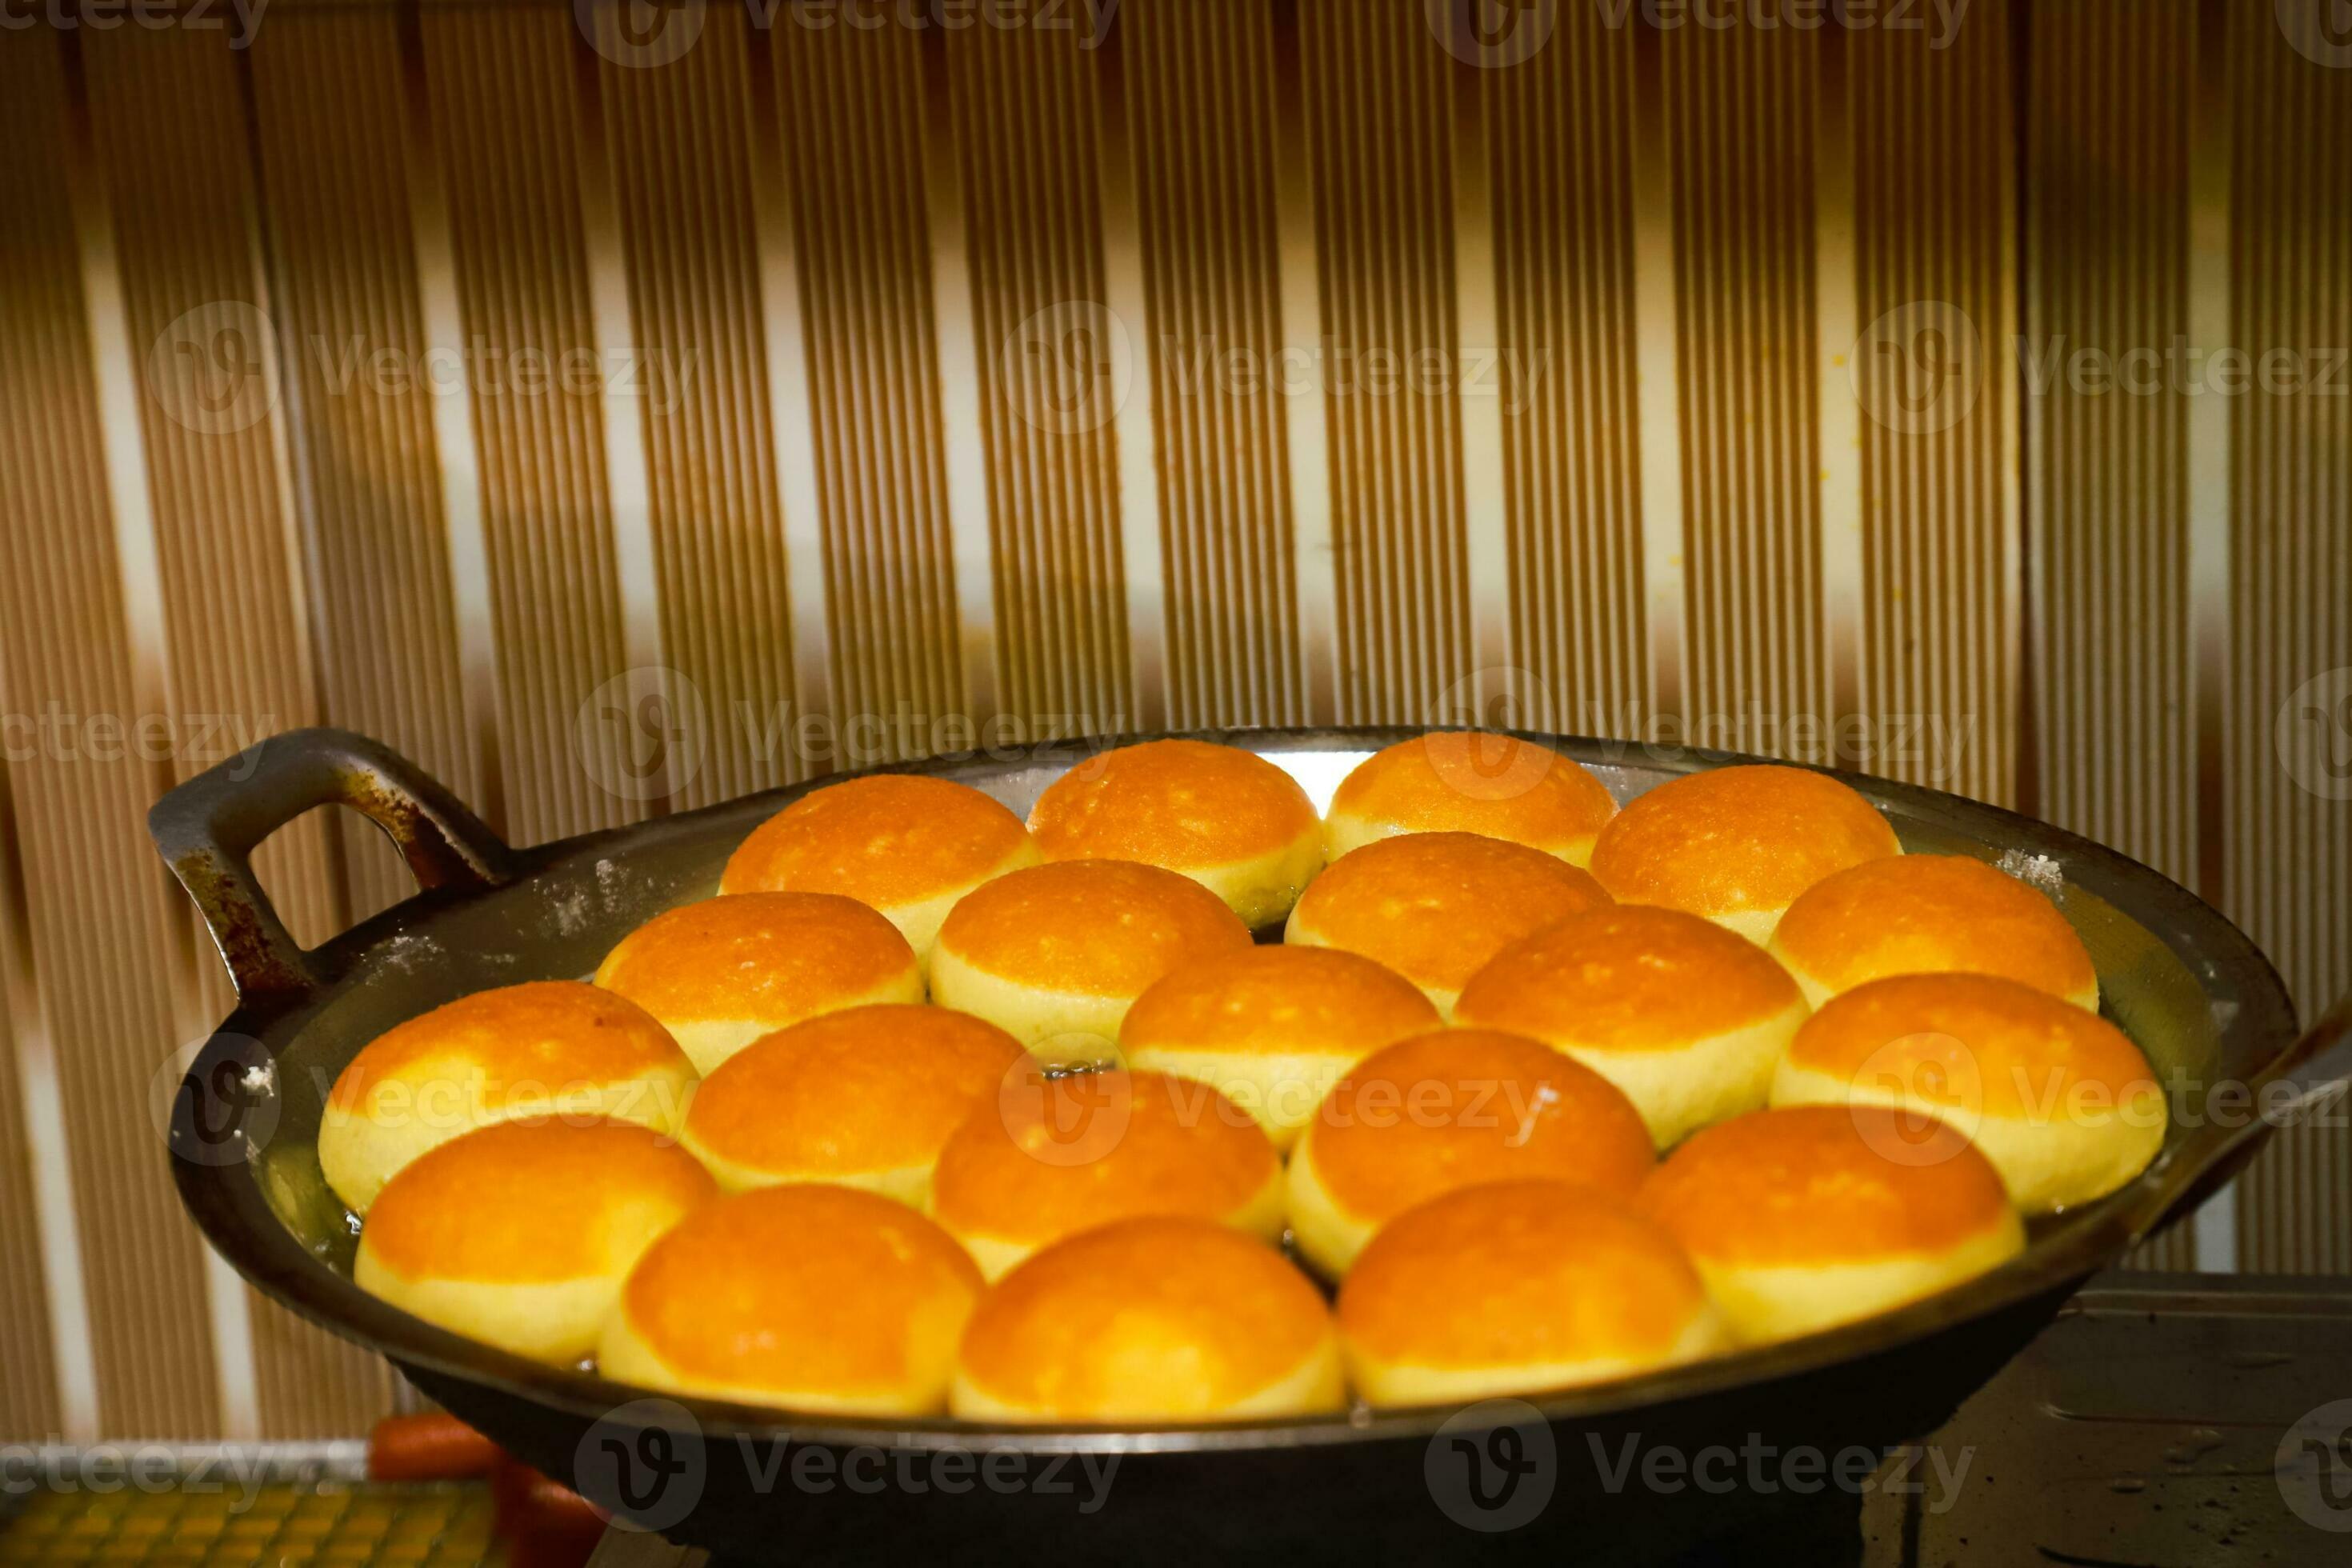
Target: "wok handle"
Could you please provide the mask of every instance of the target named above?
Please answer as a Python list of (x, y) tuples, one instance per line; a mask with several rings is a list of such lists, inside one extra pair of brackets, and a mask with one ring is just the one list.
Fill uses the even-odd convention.
[(511, 879), (517, 860), (507, 844), (442, 785), (389, 748), (353, 732), (310, 727), (274, 735), (165, 794), (149, 812), (149, 829), (158, 851), (199, 909), (243, 1003), (306, 993), (326, 979), (313, 956), (292, 939), (252, 871), (249, 856), (269, 835), (316, 805), (346, 805), (375, 823), (402, 852), (421, 889), (489, 888)]
[(2248, 1086), (2252, 1097), (2252, 1113), (2246, 1124), (2234, 1131), (2207, 1163), (2200, 1176), (2169, 1206), (2147, 1234), (2155, 1234), (2186, 1218), (2242, 1171), (2272, 1131), (2323, 1111), (2352, 1093), (2352, 994), (2341, 998), (2279, 1057), (2273, 1066)]

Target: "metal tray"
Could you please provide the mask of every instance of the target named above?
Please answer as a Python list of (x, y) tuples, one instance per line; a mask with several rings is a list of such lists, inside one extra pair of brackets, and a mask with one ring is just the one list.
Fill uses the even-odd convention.
[[(727, 854), (757, 824), (821, 780), (618, 830), (521, 850), (505, 845), (447, 792), (385, 748), (350, 733), (316, 729), (282, 734), (171, 792), (150, 816), (157, 847), (205, 915), (237, 985), (240, 1005), (196, 1056), (175, 1104), (170, 1142), (180, 1194), (210, 1243), (265, 1293), (394, 1361), (427, 1392), (549, 1471), (593, 1483), (592, 1453), (695, 1444), (697, 1506), (679, 1521), (628, 1494), (597, 1499), (696, 1541), (765, 1541), (779, 1507), (845, 1548), (884, 1518), (905, 1538), (908, 1498), (779, 1489), (762, 1444), (912, 1453), (1117, 1454), (1127, 1467), (1117, 1506), (1090, 1516), (1107, 1542), (1119, 1521), (1150, 1544), (1313, 1542), (1317, 1518), (1377, 1519), (1392, 1509), (1400, 1540), (1428, 1519), (1430, 1437), (1456, 1413), (1439, 1408), (1286, 1421), (1103, 1430), (810, 1417), (699, 1399), (654, 1401), (588, 1373), (545, 1367), (432, 1327), (365, 1294), (349, 1278), (355, 1224), (323, 1184), (314, 1150), (321, 1105), (336, 1075), (365, 1042), (394, 1024), (470, 991), (532, 978), (586, 975), (610, 946), (653, 913), (712, 892)], [(1615, 1432), (1759, 1431), (1893, 1445), (1930, 1429), (2032, 1333), (2079, 1281), (2193, 1207), (2237, 1171), (2276, 1121), (2206, 1113), (2214, 1085), (2242, 1085), (2276, 1110), (2317, 1099), (2351, 1068), (2342, 1006), (2300, 1041), (2290, 1000), (2269, 962), (2221, 914), (2150, 868), (2042, 822), (1926, 788), (1840, 773), (1885, 812), (1908, 850), (2042, 858), (2099, 970), (2105, 1011), (2140, 1044), (2173, 1093), (2173, 1126), (2149, 1170), (2112, 1197), (2037, 1225), (2021, 1258), (1958, 1289), (1842, 1330), (1606, 1385), (1552, 1394), (1473, 1418), (1473, 1426), (1539, 1420), (1562, 1442)], [(251, 875), (247, 857), (271, 830), (328, 802), (356, 807), (383, 827), (418, 876), (418, 896), (308, 952), (291, 941)], [(1371, 751), (1417, 731), (1255, 730), (1207, 736), (1248, 747), (1292, 771), (1321, 805), (1348, 769)], [(906, 766), (974, 784), (1022, 814), (1051, 779), (1106, 740)], [(1681, 772), (1752, 758), (1583, 739), (1533, 735), (1586, 763), (1623, 800)], [(1061, 1510), (1035, 1494), (976, 1489), (953, 1499), (933, 1489), (911, 1518), (938, 1521), (941, 1542), (965, 1543)], [(1660, 1511), (1604, 1487), (1610, 1519)], [(1671, 1513), (1684, 1526), (1723, 1512), (1686, 1498)]]

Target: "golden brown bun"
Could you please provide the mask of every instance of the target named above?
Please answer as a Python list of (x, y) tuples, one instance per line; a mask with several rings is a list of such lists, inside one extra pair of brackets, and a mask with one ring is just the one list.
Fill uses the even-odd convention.
[(1276, 764), (1239, 748), (1187, 740), (1163, 740), (1111, 750), (1076, 766), (1043, 792), (1029, 816), (1029, 828), (1046, 860), (1111, 859), (1154, 865), (1186, 875), (1211, 889), (1253, 929), (1282, 920), (1323, 861), (1321, 828), (1311, 802), (1298, 783)]
[(889, 921), (863, 903), (834, 894), (765, 892), (725, 895), (671, 910), (644, 923), (613, 949), (596, 972), (596, 984), (637, 1002), (668, 1028), (700, 1072), (707, 1074), (759, 1037), (819, 1014), (871, 1003), (919, 1003), (925, 995), (922, 976), (910, 946)]
[(1110, 1052), (1128, 1008), (1145, 989), (1173, 969), (1250, 946), (1249, 930), (1219, 899), (1183, 876), (1156, 867), (1110, 860), (1080, 860), (1036, 866), (999, 878), (963, 899), (949, 915), (933, 952), (933, 999), (988, 1019), (1042, 1054), (1062, 1058), (1097, 1057)]
[(1108, 1070), (1050, 1076), (1034, 1071), (1011, 1079), (998, 1100), (974, 1110), (943, 1148), (935, 1171), (931, 1213), (994, 1279), (1039, 1247), (1113, 1219), (1155, 1215), (1196, 1216), (1234, 1226), (1272, 1240), (1281, 1233), (1281, 1165), (1254, 1118), (1209, 1086), (1156, 1073)]
[(1115, 1222), (1059, 1241), (1016, 1268), (987, 1293), (964, 1331), (950, 1408), (961, 1418), (1002, 1422), (1192, 1421), (1306, 1415), (1339, 1410), (1346, 1396), (1332, 1317), (1317, 1289), (1276, 1252), (1259, 1241), (1207, 1220), (1150, 1216)]
[(764, 1037), (719, 1066), (696, 1091), (681, 1139), (730, 1192), (787, 1182), (826, 1182), (866, 1188), (921, 1208), (928, 1203), (931, 1171), (941, 1147), (974, 1108), (995, 1098), (1001, 1082), (1025, 1056), (1018, 1041), (986, 1021), (943, 1007), (886, 1004), (832, 1012)]
[(1600, 780), (1579, 763), (1539, 743), (1481, 731), (1437, 731), (1385, 747), (1351, 770), (1334, 794), (1326, 821), (1326, 839), (1333, 860), (1376, 839), (1409, 833), (1451, 831), (1476, 833), (1540, 849), (1580, 867), (1588, 866), (1598, 833), (1615, 812), (1616, 802)]
[(366, 1219), (353, 1271), (358, 1284), (391, 1303), (437, 1325), (535, 1359), (570, 1364), (588, 1355), (630, 1269), (657, 1237), (718, 1195), (712, 1180), (693, 1159), (661, 1136), (630, 1122), (504, 1122), (451, 1140), (415, 1159), (387, 1183)]
[(723, 873), (720, 892), (791, 891), (838, 894), (875, 908), (898, 928), (920, 960), (927, 958), (941, 921), (961, 896), (998, 875), (1038, 861), (1040, 854), (1019, 817), (994, 799), (970, 786), (930, 776), (883, 773), (852, 779), (811, 791), (761, 825), (735, 850)]
[(1465, 989), (1455, 1013), (1456, 1023), (1529, 1036), (1576, 1058), (1616, 1084), (1641, 1111), (1660, 1148), (1668, 1147), (1693, 1129), (1765, 1104), (1777, 1063), (1808, 1011), (1795, 984), (1768, 953), (1737, 934), (1702, 918), (1663, 908), (1625, 905), (1595, 910), (1549, 928), (1502, 951)]
[(1789, 1338), (1893, 1309), (1985, 1272), (2023, 1249), (2023, 1226), (1992, 1165), (1951, 1126), (1883, 1106), (1803, 1106), (1749, 1113), (1696, 1133), (1672, 1154), (1646, 1182), (1637, 1205), (1669, 1231), (1692, 1258), (1736, 1334), (1751, 1343)]
[(982, 1286), (973, 1264), (940, 1228), (900, 1203), (853, 1188), (809, 1184), (764, 1188), (721, 1199), (671, 1232), (641, 1259), (605, 1327), (598, 1357), (604, 1376), (645, 1387), (822, 1413), (920, 1416), (943, 1411), (959, 1338)]
[(1339, 948), (1373, 958), (1415, 983), (1449, 1018), (1461, 986), (1504, 946), (1549, 925), (1611, 901), (1593, 877), (1537, 849), (1467, 833), (1431, 832), (1382, 839), (1355, 850), (1331, 865), (1294, 909), (1286, 934), (1288, 942)]
[(1531, 1039), (1485, 1030), (1457, 1028), (1418, 1035), (1369, 1056), (1340, 1080), (1318, 1109), (1294, 1154), (1287, 1175), (1287, 1212), (1297, 1248), (1328, 1278), (1344, 1276), (1378, 1230), (1398, 1215), (1443, 1193), (1479, 1183), (1521, 1178), (1561, 1179), (1629, 1197), (1653, 1168), (1653, 1142), (1634, 1107), (1601, 1075)]
[(1768, 940), (1782, 911), (1801, 894), (1830, 874), (1872, 858), (1901, 853), (1893, 828), (1869, 801), (1836, 779), (1801, 768), (1741, 764), (1705, 770), (1661, 784), (1627, 805), (1601, 834), (1592, 858), (1592, 872), (1619, 902), (1672, 907), (1716, 920), (1760, 943)]
[(1139, 997), (1122, 1023), (1118, 1045), (1128, 1065), (1209, 1082), (1257, 1116), (1278, 1148), (1287, 1151), (1331, 1085), (1348, 1066), (1382, 1046), (1440, 1025), (1435, 1007), (1415, 985), (1373, 961), (1341, 950), (1284, 945), (1249, 947), (1179, 969), (1156, 983)]
[(1724, 1348), (1727, 1337), (1693, 1266), (1664, 1232), (1612, 1194), (1556, 1181), (1513, 1181), (1449, 1192), (1399, 1216), (1367, 1248), (1338, 1296), (1339, 1324), (1350, 1378), (1369, 1405), (1386, 1406), (1466, 1401), (1600, 1382), (1696, 1359)]
[(2169, 1106), (2143, 1054), (2119, 1029), (2097, 1016), (2014, 981), (1970, 973), (1904, 975), (1868, 983), (1831, 999), (1800, 1028), (1775, 1077), (1773, 1105), (1856, 1102), (1903, 1107), (1947, 1121), (1972, 1141), (2000, 1173), (2016, 1206), (2030, 1215), (2090, 1201), (2120, 1188), (2145, 1169), (2161, 1147)]
[(1915, 854), (1873, 859), (1826, 877), (1792, 903), (1773, 933), (1771, 951), (1798, 981), (1812, 1005), (1868, 981), (1906, 973), (1956, 972), (1985, 973), (2011, 979), (2096, 1011), (2099, 984), (2088, 952), (2074, 929), (2047, 897), (2025, 883), (1970, 857)]
[(320, 1163), (330, 1186), (355, 1214), (365, 1215), (387, 1179), (424, 1152), (478, 1127), (520, 1116), (601, 1117), (640, 1123), (664, 1134), (677, 1131), (696, 1076), (692, 1064), (660, 1023), (632, 1002), (576, 981), (551, 981), (502, 987), (463, 997), (390, 1029), (362, 1048), (336, 1079), (322, 1114), (319, 1141)]

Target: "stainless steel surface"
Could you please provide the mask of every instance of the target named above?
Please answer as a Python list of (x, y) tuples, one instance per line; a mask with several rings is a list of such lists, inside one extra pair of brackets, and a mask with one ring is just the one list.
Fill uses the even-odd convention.
[[(347, 1277), (354, 1226), (320, 1177), (314, 1149), (320, 1108), (335, 1075), (366, 1040), (391, 1024), (466, 992), (526, 978), (586, 973), (612, 943), (653, 912), (710, 892), (730, 847), (796, 792), (788, 790), (511, 856), (470, 852), (474, 887), (426, 894), (303, 958), (319, 989), (297, 998), (278, 988), (274, 965), (251, 972), (260, 989), (198, 1058), (173, 1131), (182, 1193), (213, 1244), (271, 1295), (408, 1365), (493, 1386), (551, 1410), (594, 1418), (629, 1397), (620, 1386), (583, 1373), (539, 1366), (425, 1325), (363, 1293)], [(1538, 1401), (1546, 1417), (1565, 1421), (1759, 1384), (1906, 1344), (2072, 1286), (2180, 1211), (2249, 1153), (2266, 1128), (2224, 1129), (2206, 1115), (2205, 1089), (2225, 1080), (2257, 1086), (2292, 1075), (2293, 1014), (2271, 967), (2228, 922), (2179, 887), (2112, 852), (2008, 812), (1912, 786), (1853, 776), (1912, 849), (2042, 857), (2099, 969), (2107, 1010), (2138, 1040), (2175, 1091), (2175, 1123), (2150, 1170), (2111, 1198), (2040, 1225), (2023, 1257), (1997, 1273), (1906, 1310), (1808, 1340)], [(797, 1419), (784, 1413), (686, 1401), (706, 1435), (749, 1430), (815, 1442), (961, 1445), (983, 1430), (992, 1447), (1026, 1451), (1157, 1451), (1328, 1444), (1425, 1434), (1445, 1413), (1357, 1413), (1350, 1419), (1129, 1430), (977, 1429), (953, 1423)], [(196, 843), (185, 819), (217, 815), (221, 788), (282, 792), (288, 812), (310, 804), (319, 788), (302, 748), (360, 749), (355, 738), (314, 731), (274, 742), (236, 777), (254, 781), (168, 798), (156, 810), (159, 842)], [(1233, 737), (1291, 770), (1320, 802), (1362, 754), (1411, 731), (1246, 731)], [(1020, 811), (1080, 752), (1069, 747), (928, 768), (971, 783)], [(1727, 759), (1559, 739), (1624, 798), (1687, 769)], [(216, 925), (268, 926), (268, 917), (205, 896), (247, 889), (202, 854), (175, 865)], [(383, 786), (426, 796), (430, 787), (378, 749), (369, 753)], [(247, 1159), (221, 1157), (220, 1125), (261, 1131)], [(263, 798), (238, 816), (248, 830), (270, 809)]]
[(1946, 1476), (1966, 1462), (1965, 1479), (1948, 1487), (1927, 1467), (1918, 1491), (1875, 1492), (1864, 1510), (1872, 1568), (2032, 1562), (2199, 1568), (2222, 1563), (2322, 1564), (2352, 1560), (2352, 1404), (2326, 1419), (2326, 1407), (2352, 1400), (2352, 1287), (2338, 1279), (2117, 1274), (2081, 1294), (2023, 1353), (1921, 1447), (1944, 1456)]
[[(1858, 1568), (1934, 1568), (1962, 1563), (2209, 1564), (2258, 1563), (2283, 1568), (2343, 1562), (2347, 1537), (2296, 1514), (2285, 1489), (2309, 1502), (2322, 1497), (2318, 1454), (2280, 1456), (2283, 1438), (2319, 1404), (2352, 1396), (2352, 1288), (2336, 1280), (2116, 1274), (2103, 1277), (2067, 1305), (2052, 1326), (1938, 1432), (1896, 1456), (1874, 1475), (1852, 1537)], [(602, 1542), (590, 1568), (708, 1568), (709, 1555), (641, 1531), (616, 1527)], [(1488, 1555), (1502, 1540), (1462, 1531), (1462, 1550)], [(1055, 1543), (1070, 1560), (1086, 1559), (1084, 1531)], [(1376, 1551), (1378, 1542), (1332, 1542), (1335, 1550)], [(2352, 1496), (2332, 1500), (2352, 1526)]]

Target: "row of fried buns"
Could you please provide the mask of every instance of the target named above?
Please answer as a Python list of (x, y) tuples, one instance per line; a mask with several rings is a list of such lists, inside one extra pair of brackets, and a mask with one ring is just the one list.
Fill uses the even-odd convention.
[[(1792, 768), (1728, 767), (1664, 784), (1620, 811), (1597, 778), (1546, 747), (1446, 732), (1380, 752), (1341, 784), (1324, 819), (1288, 773), (1245, 751), (1174, 741), (1109, 752), (1049, 787), (1025, 825), (984, 795), (937, 778), (881, 774), (812, 791), (740, 847), (715, 898), (659, 915), (614, 948), (591, 985), (549, 981), (467, 996), (371, 1042), (335, 1084), (321, 1127), (321, 1166), (363, 1226), (360, 1282), (419, 1316), (519, 1352), (646, 1385), (813, 1410), (1065, 1421), (1242, 1416), (1421, 1402), (1585, 1383), (1852, 1321), (1991, 1268), (2022, 1247), (2021, 1216), (2102, 1196), (2144, 1168), (2162, 1141), (2165, 1102), (2137, 1047), (2099, 1016), (2089, 955), (2044, 895), (1973, 859), (1904, 854), (1875, 808), (1832, 778)], [(1307, 1267), (1339, 1286), (1336, 1309), (1275, 1247), (1287, 1229)]]

